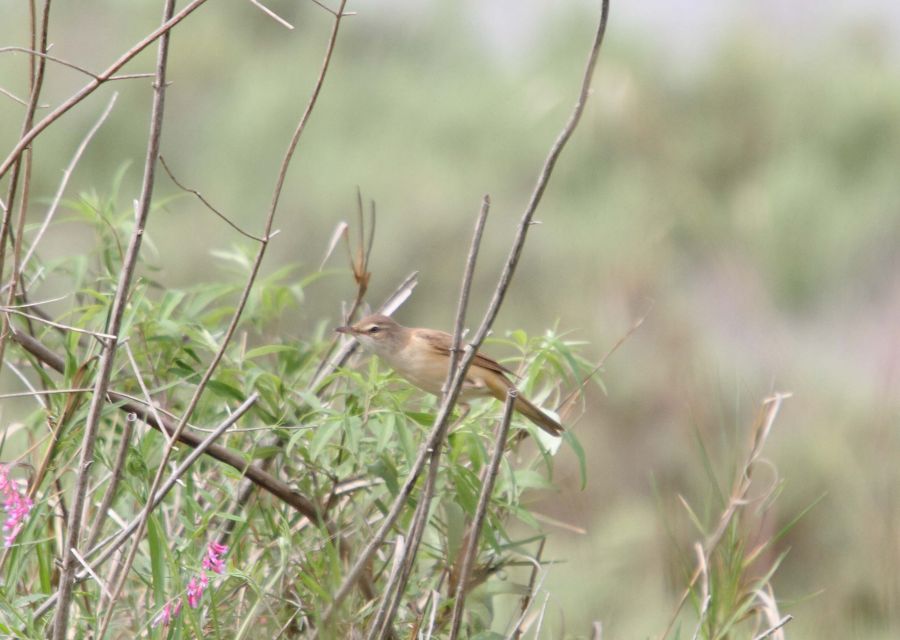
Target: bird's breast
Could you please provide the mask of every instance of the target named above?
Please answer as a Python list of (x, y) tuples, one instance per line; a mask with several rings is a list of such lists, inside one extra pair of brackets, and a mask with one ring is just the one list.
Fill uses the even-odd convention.
[(425, 346), (415, 344), (412, 339), (408, 345), (387, 362), (396, 372), (415, 386), (427, 392), (437, 395), (441, 394), (441, 389), (446, 378), (449, 363), (448, 358), (437, 353)]
[[(415, 386), (431, 394), (440, 395), (448, 373), (449, 357), (445, 354), (435, 352), (429, 345), (416, 344), (413, 339), (405, 348), (396, 353), (382, 358), (402, 377)], [(483, 377), (481, 369), (473, 365), (467, 374), (459, 399), (464, 402), (474, 398), (492, 395), (487, 382)]]

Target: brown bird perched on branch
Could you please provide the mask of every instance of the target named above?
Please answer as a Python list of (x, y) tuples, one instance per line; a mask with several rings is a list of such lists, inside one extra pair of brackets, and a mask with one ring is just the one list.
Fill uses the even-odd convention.
[[(452, 343), (452, 336), (446, 332), (424, 328), (410, 328), (402, 326), (388, 316), (372, 315), (364, 318), (354, 325), (335, 328), (337, 332), (351, 335), (367, 350), (377, 355), (401, 376), (415, 386), (440, 397), (448, 373)], [(460, 402), (465, 405), (471, 398), (492, 397), (505, 402), (508, 390), (514, 386), (507, 376), (513, 373), (492, 359), (479, 352), (472, 362), (460, 392)], [(558, 422), (519, 394), (515, 400), (514, 409), (552, 436), (559, 436), (564, 428)]]

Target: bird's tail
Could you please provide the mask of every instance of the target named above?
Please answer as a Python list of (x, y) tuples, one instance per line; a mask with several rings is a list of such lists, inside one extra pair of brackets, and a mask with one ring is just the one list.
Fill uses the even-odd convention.
[(536, 425), (548, 433), (554, 436), (559, 436), (564, 430), (561, 424), (544, 412), (520, 394), (515, 401), (514, 409), (523, 415)]
[[(564, 430), (562, 425), (519, 393), (515, 400), (514, 409), (526, 417), (537, 426), (553, 436), (559, 436)], [(502, 402), (506, 402), (507, 391), (515, 386), (503, 375), (492, 375), (482, 378), (490, 394)]]

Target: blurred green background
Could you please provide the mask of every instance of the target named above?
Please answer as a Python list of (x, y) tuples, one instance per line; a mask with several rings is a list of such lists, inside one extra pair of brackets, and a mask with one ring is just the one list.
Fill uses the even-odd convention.
[[(495, 331), (560, 327), (591, 343), (586, 352), (597, 360), (645, 313), (647, 321), (606, 364), (607, 395), (591, 394), (586, 415), (574, 426), (591, 461), (587, 487), (581, 490), (574, 456), (564, 451), (556, 493), (536, 509), (572, 528), (552, 527), (547, 556), (564, 560), (551, 570), (545, 634), (586, 633), (592, 620), (602, 620), (609, 638), (649, 637), (661, 633), (684, 584), (683, 557), (697, 538), (677, 500), (713, 507), (697, 444), (702, 438), (725, 486), (760, 400), (774, 390), (792, 392), (766, 449), (780, 493), (770, 525), (775, 531), (816, 500), (823, 498), (778, 544), (776, 552), (791, 550), (773, 583), (783, 612), (795, 615), (787, 634), (801, 638), (894, 638), (900, 635), (900, 56), (900, 14), (888, 3), (861, 3), (851, 11), (834, 3), (692, 3), (613, 3), (610, 27), (585, 118), (557, 168)], [(408, 2), (353, 2), (322, 97), (294, 161), (266, 265), (269, 271), (299, 261), (303, 274), (316, 270), (336, 223), (355, 218), (356, 186), (378, 206), (371, 298), (375, 303), (413, 269), (421, 271), (419, 288), (397, 317), (406, 323), (450, 328), (468, 239), (483, 193), (494, 199), (469, 314), (473, 324), (486, 304), (545, 153), (572, 107), (598, 10), (598, 2)], [(178, 177), (252, 232), (260, 230), (281, 156), (316, 75), (331, 18), (310, 2), (272, 1), (268, 5), (297, 27), (289, 32), (248, 3), (208, 3), (175, 31), (162, 153)], [(74, 174), (68, 193), (111, 194), (114, 173), (129, 163), (117, 205), (126, 210), (138, 191), (151, 91), (147, 80), (109, 83), (38, 139), (31, 222), (39, 220), (69, 158), (114, 91), (121, 92), (115, 109)], [(158, 280), (171, 287), (230, 277), (210, 251), (247, 244), (211, 214), (160, 175), (146, 254)], [(158, 23), (160, 2), (104, 2), (54, 5), (50, 39), (54, 54), (99, 71)], [(285, 335), (307, 335), (323, 322), (335, 321), (354, 288), (348, 270), (321, 279), (283, 322)], [(43, 242), (44, 259), (81, 252), (92, 238), (81, 224), (61, 223)], [(25, 45), (26, 7), (17, 0), (0, 0), (0, 46)], [(55, 105), (86, 82), (79, 73), (51, 65), (43, 102)], [(25, 97), (25, 55), (2, 53), (0, 87)], [(8, 150), (18, 134), (22, 107), (0, 95), (0, 148)], [(143, 54), (126, 71), (150, 71), (154, 54)], [(35, 298), (55, 294), (49, 284)]]

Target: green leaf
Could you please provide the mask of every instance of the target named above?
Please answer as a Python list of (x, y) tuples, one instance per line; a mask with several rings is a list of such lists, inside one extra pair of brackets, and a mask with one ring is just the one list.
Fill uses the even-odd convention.
[(319, 458), (326, 447), (331, 441), (337, 432), (341, 430), (343, 425), (340, 421), (330, 421), (314, 430), (313, 438), (309, 446), (309, 454), (312, 461), (319, 461)]
[(387, 456), (381, 456), (375, 463), (369, 466), (369, 472), (374, 475), (384, 480), (386, 486), (392, 496), (396, 496), (399, 492), (399, 476), (396, 468)]
[(580, 442), (575, 434), (570, 431), (565, 431), (563, 434), (563, 439), (572, 449), (575, 454), (579, 465), (580, 487), (581, 491), (585, 489), (587, 481), (587, 473), (585, 452)]
[(159, 305), (159, 309), (157, 315), (157, 320), (168, 320), (171, 316), (174, 310), (186, 296), (186, 292), (178, 290), (168, 290)]
[(244, 393), (236, 387), (218, 380), (210, 380), (208, 383), (208, 388), (217, 394), (223, 397), (232, 399), (242, 403), (246, 398)]
[(464, 512), (460, 506), (451, 500), (444, 500), (440, 503), (444, 510), (447, 542), (446, 551), (447, 558), (455, 558), (459, 552), (466, 527), (466, 517)]
[(147, 534), (150, 557), (152, 584), (154, 594), (155, 604), (161, 607), (166, 601), (165, 569), (166, 543), (167, 537), (160, 525), (158, 519), (154, 514), (147, 520)]
[(456, 498), (458, 503), (470, 516), (474, 515), (476, 508), (481, 484), (478, 476), (464, 466), (458, 466), (451, 468), (452, 479), (456, 488)]
[(386, 413), (378, 420), (369, 421), (370, 427), (376, 436), (375, 452), (381, 454), (393, 439), (395, 431), (396, 417), (393, 413)]

